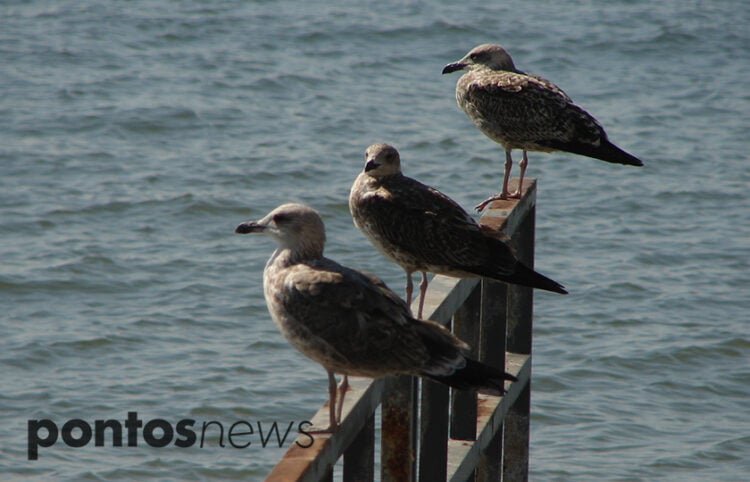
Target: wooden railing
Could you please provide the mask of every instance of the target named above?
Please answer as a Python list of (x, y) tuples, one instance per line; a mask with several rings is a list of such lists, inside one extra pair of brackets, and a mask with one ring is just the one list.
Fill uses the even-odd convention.
[[(451, 326), (454, 333), (473, 347), (473, 355), (488, 364), (502, 368), (519, 378), (516, 382), (506, 383), (507, 393), (502, 397), (452, 390), (439, 383), (410, 376), (388, 377), (374, 380), (350, 376), (351, 387), (346, 394), (340, 431), (332, 435), (315, 435), (312, 445), (306, 448), (294, 443), (265, 480), (274, 482), (333, 481), (334, 466), (343, 455), (343, 481), (375, 481), (376, 411), (381, 404), (379, 480), (385, 481), (520, 481), (528, 479), (530, 390), (532, 333), (532, 289), (483, 279), (456, 279), (436, 275), (429, 284), (424, 310), (425, 318)], [(528, 179), (521, 200), (494, 202), (480, 219), (481, 223), (501, 231), (509, 237), (519, 259), (533, 268), (536, 191), (536, 179)], [(328, 410), (326, 403), (311, 420), (317, 426), (327, 426)], [(310, 445), (309, 438), (303, 438), (301, 445)]]

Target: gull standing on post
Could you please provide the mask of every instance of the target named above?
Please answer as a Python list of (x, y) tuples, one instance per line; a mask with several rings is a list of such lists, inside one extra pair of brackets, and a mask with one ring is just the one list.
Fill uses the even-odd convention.
[(411, 275), (416, 271), (421, 272), (420, 297), (417, 317), (421, 319), (427, 283), (427, 272), (456, 277), (487, 277), (497, 280), (565, 294), (566, 290), (558, 283), (538, 273), (521, 263), (494, 230), (481, 226), (453, 200), (441, 192), (402, 174), (398, 150), (388, 144), (378, 143), (368, 147), (365, 153), (365, 167), (355, 180), (350, 192), (349, 207), (355, 224), (383, 254), (402, 266), (407, 275), (406, 300), (410, 305), (413, 289)]
[[(614, 163), (642, 166), (642, 161), (619, 148), (610, 142), (604, 129), (594, 117), (577, 105), (558, 87), (546, 79), (517, 70), (510, 56), (502, 46), (494, 44), (482, 44), (472, 49), (461, 59), (444, 67), (442, 74), (463, 70), (468, 71), (460, 77), (456, 85), (456, 99), (459, 106), (484, 134), (504, 147), (506, 156), (504, 176), (501, 191), (479, 204), (475, 209), (482, 210), (491, 200), (519, 198), (528, 161), (527, 150), (547, 152), (562, 151), (578, 154)], [(523, 149), (518, 190), (512, 194), (507, 190), (512, 164), (511, 149)]]
[[(405, 303), (378, 278), (347, 268), (323, 256), (325, 237), (324, 224), (316, 211), (302, 204), (282, 204), (258, 221), (241, 223), (236, 229), (237, 233), (265, 233), (276, 241), (277, 247), (265, 267), (263, 275), (264, 294), (270, 314), (284, 336), (300, 352), (320, 364), (327, 370), (329, 382), (329, 427), (321, 432), (333, 432), (339, 428), (344, 396), (348, 385), (347, 376), (379, 377), (388, 375), (407, 374), (423, 376), (459, 389), (481, 389), (498, 394), (504, 393), (504, 380), (516, 380), (514, 376), (467, 357), (469, 347), (438, 323), (414, 319)], [(337, 401), (335, 373), (343, 374)]]

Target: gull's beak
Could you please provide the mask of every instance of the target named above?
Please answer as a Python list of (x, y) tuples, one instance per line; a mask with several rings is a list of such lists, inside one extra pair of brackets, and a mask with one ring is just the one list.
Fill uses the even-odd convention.
[(442, 73), (443, 74), (451, 73), (465, 68), (467, 64), (463, 62), (459, 61), (457, 62), (451, 63), (447, 65), (443, 68)]
[(380, 166), (375, 160), (371, 159), (367, 161), (365, 165), (364, 172), (367, 172), (372, 170), (375, 169)]
[(254, 221), (247, 221), (237, 226), (234, 233), (243, 234), (256, 233), (265, 231), (266, 226)]

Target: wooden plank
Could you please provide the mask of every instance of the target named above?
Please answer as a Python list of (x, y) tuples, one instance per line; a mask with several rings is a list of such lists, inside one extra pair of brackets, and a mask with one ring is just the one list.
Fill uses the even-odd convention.
[(460, 440), (448, 440), (448, 480), (457, 482), (466, 480), (470, 477), (478, 463), (482, 453), (490, 444), (502, 423), (511, 406), (521, 395), (523, 390), (529, 383), (531, 371), (531, 358), (527, 355), (507, 353), (506, 357), (507, 363), (506, 370), (517, 377), (518, 381), (510, 383), (507, 387), (507, 393), (502, 397), (480, 394), (478, 398), (477, 438), (474, 443)]
[[(386, 379), (373, 380), (359, 377), (349, 377), (350, 387), (346, 394), (342, 414), (342, 426), (336, 434), (314, 434), (312, 444), (309, 437), (301, 434), (287, 451), (265, 480), (269, 482), (316, 482), (324, 478), (348, 446), (353, 442), (368, 419), (375, 411), (382, 397)], [(328, 406), (326, 402), (313, 417), (311, 421), (315, 427), (326, 427), (328, 423)]]

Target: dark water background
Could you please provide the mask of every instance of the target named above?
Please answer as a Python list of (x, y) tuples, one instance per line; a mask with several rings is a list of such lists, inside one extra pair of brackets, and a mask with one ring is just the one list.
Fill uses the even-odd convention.
[(745, 1), (481, 2), (134, 1), (4, 2), (0, 7), (0, 467), (3, 479), (108, 480), (261, 479), (285, 449), (220, 447), (211, 439), (204, 448), (100, 447), (68, 448), (59, 442), (28, 462), (26, 429), (28, 419), (123, 419), (133, 410), (143, 419), (287, 422), (307, 419), (326, 397), (324, 371), (291, 349), (272, 325), (261, 295), (261, 269), (273, 249), (270, 240), (235, 236), (232, 228), (286, 201), (302, 201), (320, 209), (328, 229), (327, 255), (351, 266), (371, 270), (401, 291), (402, 271), (376, 253), (351, 223), (346, 203), (348, 188), (362, 166), (364, 147), (379, 140), (399, 147), (406, 173), (438, 188), (470, 207), (500, 185), (502, 151), (472, 126), (453, 101), (455, 76), (440, 76), (441, 67), (480, 42), (502, 42), (520, 68), (552, 79), (605, 125), (613, 141), (646, 161), (644, 169), (616, 166), (572, 155), (531, 153), (529, 174), (538, 178), (537, 268), (568, 286), (571, 295), (536, 294), (532, 405), (531, 472), (532, 480), (744, 480), (750, 472), (750, 216), (748, 158), (750, 118), (750, 9)]

